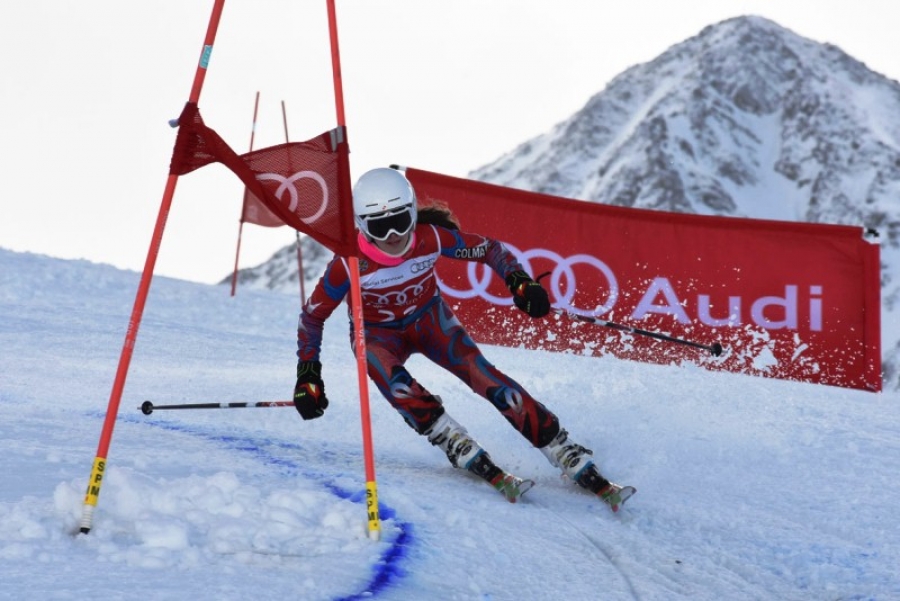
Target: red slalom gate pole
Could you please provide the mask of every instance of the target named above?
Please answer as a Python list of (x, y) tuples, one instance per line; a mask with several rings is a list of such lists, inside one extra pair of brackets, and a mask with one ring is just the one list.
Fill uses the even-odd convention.
[[(298, 265), (298, 278), (299, 282), (301, 307), (305, 304), (305, 294), (304, 273), (301, 240), (300, 232), (296, 230), (296, 250)], [(290, 143), (287, 120), (285, 103), (282, 99), (281, 104), (285, 139), (285, 143)]]
[[(141, 278), (138, 288), (119, 361), (97, 450), (87, 487), (80, 526), (80, 533), (86, 534), (90, 532), (93, 522), (93, 516), (98, 500), (106, 467), (108, 452), (123, 391), (155, 265), (178, 177), (177, 175), (169, 174), (164, 190), (159, 211)], [(197, 103), (201, 92), (225, 0), (215, 0), (188, 102)]]
[[(363, 321), (361, 289), (359, 277), (359, 262), (356, 256), (348, 257), (348, 264), (351, 277), (351, 303), (354, 328), (354, 345), (357, 361), (363, 445), (365, 465), (367, 512), (369, 537), (374, 540), (379, 540), (381, 529), (379, 513), (372, 438), (368, 388), (365, 333)], [(327, 0), (332, 59), (334, 87), (338, 126), (343, 129), (346, 124), (345, 119), (335, 5), (334, 0)], [(350, 191), (350, 181), (349, 166), (348, 164), (343, 176), (342, 188)]]
[[(234, 297), (236, 293), (236, 287), (237, 283), (239, 259), (243, 227), (247, 201), (247, 191), (245, 187), (241, 211), (241, 216), (239, 222), (239, 229), (236, 248), (236, 252), (231, 287), (231, 296)], [(257, 91), (255, 97), (252, 126), (249, 147), (249, 151), (253, 151), (256, 130), (260, 93), (261, 92)]]

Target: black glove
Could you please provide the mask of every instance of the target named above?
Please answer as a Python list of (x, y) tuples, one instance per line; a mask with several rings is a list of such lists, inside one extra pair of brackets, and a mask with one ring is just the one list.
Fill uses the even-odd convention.
[(310, 420), (322, 416), (328, 405), (328, 400), (325, 394), (323, 381), (321, 377), (321, 363), (317, 361), (300, 361), (297, 368), (297, 382), (295, 386), (293, 401), (297, 410), (304, 420)]
[(525, 271), (515, 271), (507, 276), (505, 280), (507, 286), (513, 294), (515, 306), (533, 318), (540, 318), (546, 316), (550, 310), (550, 303), (548, 294), (538, 281), (533, 280)]

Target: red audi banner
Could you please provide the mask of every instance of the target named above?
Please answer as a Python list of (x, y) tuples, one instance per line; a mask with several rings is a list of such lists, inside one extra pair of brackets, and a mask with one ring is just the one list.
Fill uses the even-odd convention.
[[(441, 290), (477, 342), (594, 355), (610, 354), (618, 357), (664, 364), (689, 362), (711, 369), (875, 391), (881, 391), (879, 246), (866, 242), (860, 227), (693, 215), (611, 206), (544, 195), (410, 168), (405, 172), (415, 187), (420, 203), (446, 202), (460, 220), (462, 229), (501, 239), (534, 277), (548, 273), (541, 281), (548, 290), (554, 306), (571, 315), (597, 317), (602, 323), (588, 323), (553, 314), (542, 320), (533, 320), (512, 308), (512, 300), (502, 281), (487, 268), (472, 262), (443, 261), (438, 268)], [(708, 346), (720, 342), (725, 351), (718, 357), (700, 348), (633, 333), (634, 328)], [(603, 321), (627, 327), (630, 331), (604, 326)]]

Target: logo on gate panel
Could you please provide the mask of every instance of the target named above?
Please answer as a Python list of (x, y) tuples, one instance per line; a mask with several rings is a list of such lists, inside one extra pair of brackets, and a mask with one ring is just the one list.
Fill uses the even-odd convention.
[[(512, 252), (528, 273), (535, 273), (530, 261), (543, 260), (551, 262), (554, 266), (548, 278), (542, 279), (542, 284), (548, 286), (555, 306), (577, 315), (590, 316), (602, 314), (612, 309), (618, 299), (619, 292), (618, 283), (612, 270), (601, 260), (587, 254), (577, 254), (567, 257), (546, 249), (530, 249), (524, 252), (504, 241), (504, 245)], [(488, 291), (493, 272), (490, 268), (483, 264), (469, 263), (466, 268), (470, 288), (463, 290), (451, 288), (439, 281), (442, 292), (448, 296), (461, 299), (481, 298), (493, 304), (507, 306), (512, 305), (512, 298), (507, 294), (498, 297)], [(595, 271), (607, 284), (607, 297), (604, 303), (591, 309), (580, 309), (572, 304), (578, 287), (574, 269), (578, 265)]]
[[(294, 182), (304, 179), (311, 179), (318, 184), (322, 192), (321, 202), (318, 208), (310, 217), (299, 217), (301, 221), (307, 224), (312, 224), (322, 217), (328, 207), (329, 193), (326, 181), (320, 174), (314, 171), (304, 170), (295, 173), (288, 177), (275, 173), (264, 173), (256, 176), (256, 180), (278, 182), (279, 184), (274, 193), (277, 198), (283, 202), (292, 213), (297, 214), (300, 203), (300, 194)], [(284, 193), (288, 195), (287, 199), (283, 198)]]
[[(808, 309), (805, 314), (808, 318), (809, 330), (815, 332), (823, 331), (822, 297), (824, 286), (814, 285), (808, 286), (808, 301), (801, 296), (804, 289), (797, 285), (784, 285), (784, 295), (768, 295), (757, 298), (748, 303), (742, 296), (728, 295), (728, 309), (720, 316), (714, 316), (710, 296), (706, 294), (697, 294), (697, 320), (708, 326), (736, 327), (743, 325), (749, 316), (749, 322), (768, 330), (799, 330), (802, 309)], [(672, 315), (679, 323), (687, 325), (694, 321), (687, 313), (683, 299), (679, 298), (668, 278), (657, 277), (649, 285), (631, 315), (636, 321), (650, 314)]]
[[(801, 286), (790, 284), (784, 286), (784, 294), (762, 296), (748, 301), (739, 295), (728, 295), (727, 309), (714, 310), (711, 295), (699, 293), (696, 298), (697, 315), (689, 316), (685, 299), (679, 297), (669, 278), (659, 276), (652, 279), (644, 290), (638, 291), (640, 296), (629, 317), (634, 320), (640, 320), (650, 315), (667, 315), (684, 325), (699, 322), (712, 327), (736, 327), (751, 323), (768, 330), (799, 330), (801, 323), (808, 324), (810, 332), (823, 331), (823, 301), (824, 287), (820, 285)], [(620, 290), (617, 278), (611, 268), (601, 260), (589, 254), (577, 254), (567, 257), (546, 249), (530, 249), (523, 253), (508, 243), (504, 243), (520, 262), (527, 273), (536, 274), (530, 262), (540, 259), (554, 264), (549, 276), (541, 280), (550, 293), (554, 306), (576, 315), (596, 317), (613, 310), (619, 298)], [(461, 299), (480, 298), (494, 305), (507, 306), (513, 304), (510, 295), (496, 296), (488, 291), (493, 272), (486, 265), (471, 263), (467, 267), (468, 288), (462, 290), (450, 287), (439, 280), (440, 289), (446, 296)], [(607, 296), (604, 303), (591, 309), (575, 307), (572, 302), (579, 287), (575, 270), (576, 266), (594, 271), (607, 286)]]

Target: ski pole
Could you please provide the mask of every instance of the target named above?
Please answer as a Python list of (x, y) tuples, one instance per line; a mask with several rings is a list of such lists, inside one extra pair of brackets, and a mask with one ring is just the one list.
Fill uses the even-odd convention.
[(562, 309), (552, 308), (551, 311), (559, 315), (567, 317), (574, 320), (600, 325), (629, 333), (636, 334), (703, 349), (709, 351), (712, 355), (717, 357), (721, 355), (723, 351), (723, 347), (719, 342), (715, 342), (711, 345), (706, 345), (699, 343), (669, 336), (659, 333), (640, 329), (600, 319), (596, 317), (579, 315)]
[(138, 408), (146, 415), (150, 415), (155, 410), (197, 409), (221, 409), (236, 408), (259, 407), (281, 407), (294, 406), (293, 401), (262, 401), (207, 403), (174, 404), (172, 405), (154, 405), (151, 401), (147, 400)]

